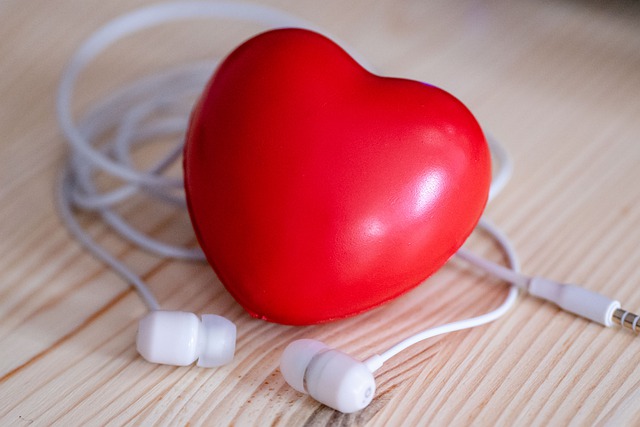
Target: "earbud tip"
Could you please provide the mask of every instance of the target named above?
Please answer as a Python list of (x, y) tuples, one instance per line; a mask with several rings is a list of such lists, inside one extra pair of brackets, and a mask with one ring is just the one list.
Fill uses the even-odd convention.
[(313, 357), (322, 351), (329, 348), (320, 341), (308, 339), (302, 339), (290, 343), (285, 349), (281, 357), (280, 370), (286, 382), (296, 390), (302, 393), (309, 394), (305, 389), (304, 382), (305, 372)]
[(201, 367), (215, 367), (224, 365), (231, 362), (234, 356), (236, 339), (236, 325), (222, 316), (214, 315), (202, 315), (202, 327), (200, 337), (200, 354), (197, 365)]

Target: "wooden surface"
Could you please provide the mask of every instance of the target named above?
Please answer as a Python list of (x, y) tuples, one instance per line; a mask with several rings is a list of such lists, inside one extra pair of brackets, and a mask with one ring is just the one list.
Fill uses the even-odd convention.
[[(284, 345), (299, 337), (315, 338), (363, 358), (424, 327), (485, 312), (505, 298), (506, 288), (453, 263), (406, 296), (358, 317), (327, 325), (299, 328), (280, 326), (249, 318), (224, 290), (207, 265), (158, 259), (124, 243), (92, 215), (79, 215), (84, 226), (100, 242), (143, 276), (166, 308), (223, 314), (237, 323), (239, 336), (235, 362), (220, 369), (178, 368), (148, 364), (137, 355), (134, 345), (137, 321), (146, 309), (133, 291), (73, 241), (59, 221), (53, 203), (53, 187), (67, 149), (55, 121), (54, 96), (62, 68), (80, 42), (107, 20), (146, 2), (142, 1), (3, 1), (0, 12), (0, 425), (170, 424), (175, 425), (495, 425), (589, 425), (610, 420), (615, 425), (640, 425), (640, 339), (627, 332), (591, 324), (531, 298), (521, 297), (515, 310), (491, 325), (432, 339), (389, 361), (377, 376), (378, 396), (366, 410), (346, 417), (290, 389), (276, 368)], [(538, 2), (414, 1), (291, 2), (265, 1), (313, 21), (352, 45), (382, 73), (427, 81), (456, 94), (507, 147), (515, 162), (515, 176), (502, 195), (488, 207), (488, 215), (511, 236), (519, 252), (525, 272), (581, 284), (621, 300), (629, 310), (640, 310), (640, 8), (638, 3), (567, 0)], [(235, 24), (171, 26), (134, 37), (110, 51), (83, 78), (77, 103), (78, 111), (91, 100), (133, 77), (188, 59), (222, 54), (260, 27)], [(183, 241), (193, 240), (187, 217), (140, 202), (124, 207), (130, 220), (155, 234)], [(486, 237), (476, 236), (470, 247), (498, 260), (498, 254)]]

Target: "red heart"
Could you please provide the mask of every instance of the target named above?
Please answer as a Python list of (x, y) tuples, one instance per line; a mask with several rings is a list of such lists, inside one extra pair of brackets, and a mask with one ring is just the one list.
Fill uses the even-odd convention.
[(415, 287), (442, 266), (472, 232), (485, 206), (490, 182), (490, 155), (480, 126), (465, 106), (451, 95), (433, 86), (409, 80), (380, 77), (367, 72), (330, 39), (306, 30), (286, 29), (266, 32), (246, 42), (229, 55), (213, 76), (193, 113), (185, 150), (185, 185), (190, 214), (200, 244), (217, 275), (236, 300), (254, 317), (286, 324), (312, 324), (354, 315), (379, 305)]

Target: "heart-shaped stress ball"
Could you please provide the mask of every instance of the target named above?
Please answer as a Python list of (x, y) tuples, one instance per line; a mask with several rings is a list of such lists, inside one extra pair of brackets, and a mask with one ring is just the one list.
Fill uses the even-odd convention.
[(299, 29), (281, 29), (263, 33), (242, 44), (223, 61), (206, 87), (193, 113), (184, 153), (185, 185), (190, 214), (200, 245), (224, 286), (251, 315), (273, 322), (298, 325), (324, 322), (361, 313), (409, 291), (441, 267), (460, 247), (476, 225), (486, 203), (491, 176), (490, 154), (481, 128), (464, 104), (442, 90), (420, 82), (375, 76), (363, 68), (335, 43), (316, 33)]

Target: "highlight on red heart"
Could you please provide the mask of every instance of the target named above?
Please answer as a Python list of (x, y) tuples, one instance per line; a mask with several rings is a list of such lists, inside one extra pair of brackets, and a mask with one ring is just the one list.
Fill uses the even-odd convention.
[(319, 323), (355, 315), (397, 297), (423, 282), (455, 253), (475, 227), (486, 204), (491, 178), (490, 154), (482, 130), (470, 111), (457, 99), (439, 88), (415, 81), (377, 76), (366, 70), (330, 39), (303, 29), (282, 29), (265, 32), (237, 47), (216, 70), (193, 112), (184, 152), (185, 189), (192, 223), (207, 259), (228, 291), (251, 315), (273, 322), (298, 325)]

